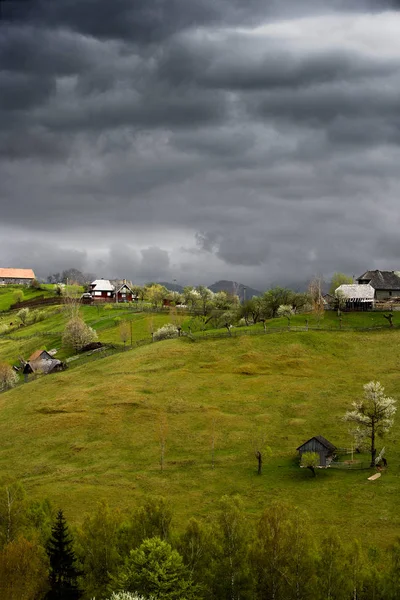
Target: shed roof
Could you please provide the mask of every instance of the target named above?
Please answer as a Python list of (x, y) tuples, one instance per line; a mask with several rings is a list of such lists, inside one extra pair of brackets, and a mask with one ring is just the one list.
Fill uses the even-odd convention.
[(94, 280), (91, 284), (93, 291), (102, 291), (109, 292), (114, 291), (114, 287), (110, 281), (105, 279), (97, 279), (99, 280)]
[(317, 435), (318, 436), (314, 436), (305, 442), (296, 449), (299, 450), (305, 445), (313, 439), (315, 439), (321, 443), (325, 448), (332, 451), (336, 449), (336, 447), (330, 442), (325, 438), (323, 436)]
[(33, 372), (40, 371), (47, 374), (54, 370), (58, 366), (62, 364), (60, 360), (56, 359), (39, 359), (33, 360), (28, 362)]
[(357, 281), (364, 280), (368, 280), (370, 284), (374, 289), (387, 290), (400, 290), (400, 271), (386, 271), (374, 270), (365, 272), (364, 274), (357, 278)]
[(369, 284), (341, 284), (335, 291), (335, 295), (338, 292), (342, 293), (345, 298), (349, 300), (354, 300), (358, 301), (365, 302), (373, 301), (375, 294), (375, 289)]
[(27, 279), (35, 279), (35, 275), (32, 269), (5, 268), (0, 268), (0, 278), (4, 278)]

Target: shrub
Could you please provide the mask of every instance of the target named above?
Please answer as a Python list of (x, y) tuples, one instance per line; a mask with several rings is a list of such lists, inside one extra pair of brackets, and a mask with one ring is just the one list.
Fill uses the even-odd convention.
[(159, 329), (153, 334), (153, 338), (155, 341), (159, 341), (167, 339), (177, 338), (179, 334), (178, 329), (174, 324), (170, 323), (168, 323)]
[(38, 280), (37, 279), (33, 279), (31, 283), (31, 288), (38, 290), (41, 289), (41, 286)]
[(18, 376), (11, 366), (5, 363), (0, 363), (0, 391), (4, 391), (13, 387), (18, 383)]
[(23, 301), (24, 297), (23, 291), (22, 290), (18, 290), (14, 292), (13, 297), (14, 303), (18, 303)]
[(26, 325), (28, 321), (30, 315), (30, 311), (29, 308), (23, 308), (18, 311), (17, 316), (20, 320), (23, 325)]
[(88, 344), (97, 340), (97, 333), (90, 327), (78, 316), (76, 316), (69, 320), (65, 328), (62, 338), (63, 346), (71, 348), (76, 351), (78, 351)]

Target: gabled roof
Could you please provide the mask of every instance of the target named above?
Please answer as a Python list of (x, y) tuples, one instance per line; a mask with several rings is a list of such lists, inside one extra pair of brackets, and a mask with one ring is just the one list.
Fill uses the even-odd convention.
[(385, 271), (375, 270), (365, 272), (364, 274), (357, 278), (357, 281), (363, 280), (367, 280), (371, 286), (375, 289), (384, 290), (400, 290), (400, 271)]
[(133, 294), (133, 291), (129, 285), (125, 282), (116, 289), (116, 293), (118, 293), (124, 288), (126, 288), (129, 292)]
[(297, 450), (301, 449), (301, 448), (313, 439), (315, 439), (328, 450), (332, 451), (336, 450), (336, 447), (325, 438), (323, 436), (317, 435), (319, 436), (314, 436), (302, 444), (297, 448)]
[(34, 361), (40, 358), (43, 352), (45, 355), (47, 355), (47, 359), (52, 359), (52, 357), (46, 350), (42, 349), (36, 351), (29, 357), (29, 361)]
[(114, 287), (109, 280), (103, 279), (99, 279), (97, 280), (96, 280), (91, 283), (92, 289), (94, 291), (102, 291), (109, 292), (114, 291)]
[(7, 268), (0, 268), (0, 278), (4, 278), (27, 279), (35, 279), (35, 275), (32, 269), (27, 269)]
[(375, 295), (375, 291), (373, 287), (369, 284), (341, 284), (335, 291), (335, 296), (339, 291), (346, 299), (351, 300), (363, 302), (368, 302), (373, 301)]
[(45, 374), (47, 374), (54, 370), (58, 366), (62, 365), (61, 361), (57, 359), (39, 359), (33, 360), (28, 362), (33, 372), (39, 371)]

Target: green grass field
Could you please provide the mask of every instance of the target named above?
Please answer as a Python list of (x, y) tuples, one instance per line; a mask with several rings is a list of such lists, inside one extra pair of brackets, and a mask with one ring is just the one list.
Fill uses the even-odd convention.
[[(320, 532), (331, 525), (337, 526), (345, 538), (357, 537), (366, 543), (385, 546), (400, 534), (400, 517), (397, 506), (400, 487), (400, 414), (388, 439), (384, 441), (389, 468), (377, 482), (367, 481), (368, 471), (319, 470), (316, 478), (297, 466), (295, 448), (313, 435), (323, 435), (338, 446), (348, 447), (351, 443), (348, 426), (340, 419), (352, 400), (362, 394), (362, 385), (372, 379), (381, 381), (388, 394), (400, 399), (400, 387), (398, 375), (400, 331), (387, 329), (369, 332), (331, 331), (292, 332), (193, 342), (183, 339), (156, 343), (37, 380), (0, 395), (0, 467), (3, 473), (21, 479), (29, 494), (36, 498), (49, 497), (56, 506), (62, 506), (73, 523), (80, 522), (84, 513), (104, 497), (113, 506), (127, 508), (147, 493), (161, 494), (169, 499), (176, 515), (177, 524), (190, 516), (207, 515), (222, 494), (238, 493), (243, 497), (248, 515), (255, 515), (273, 499), (285, 499), (309, 510), (316, 531)], [(116, 327), (101, 327), (106, 324), (85, 306), (85, 318), (99, 328), (100, 339), (116, 336)], [(148, 333), (148, 318), (168, 320), (168, 315), (139, 315), (133, 315), (136, 334)], [(265, 449), (263, 476), (256, 475), (255, 442)], [(165, 470), (161, 473), (159, 441), (162, 422), (166, 432)], [(215, 441), (215, 468), (212, 467), (211, 450), (213, 437)], [(273, 453), (267, 457), (266, 447)]]

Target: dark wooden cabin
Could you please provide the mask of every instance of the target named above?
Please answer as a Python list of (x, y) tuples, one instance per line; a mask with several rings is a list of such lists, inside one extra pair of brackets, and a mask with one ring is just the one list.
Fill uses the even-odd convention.
[(320, 467), (326, 467), (331, 461), (333, 456), (336, 448), (332, 443), (322, 436), (314, 436), (296, 449), (299, 453), (300, 457), (307, 452), (314, 452), (319, 454), (320, 458)]

